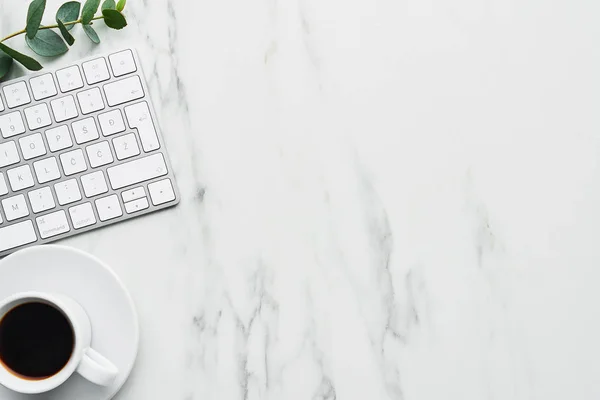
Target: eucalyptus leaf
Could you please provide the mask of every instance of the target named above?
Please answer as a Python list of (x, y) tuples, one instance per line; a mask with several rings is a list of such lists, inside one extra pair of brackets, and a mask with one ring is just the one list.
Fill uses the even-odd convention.
[(27, 45), (36, 53), (41, 56), (51, 57), (63, 54), (68, 51), (68, 47), (57, 33), (49, 29), (48, 29), (38, 31), (38, 32), (34, 39), (25, 38)]
[(100, 4), (100, 0), (87, 0), (84, 5), (82, 11), (81, 16), (82, 24), (84, 25), (88, 25), (94, 16), (97, 11)]
[(62, 21), (59, 19), (57, 22), (60, 31), (63, 37), (70, 47), (71, 46), (73, 45), (75, 41), (74, 37), (70, 34), (68, 30)]
[[(58, 10), (56, 16), (57, 24), (60, 19), (63, 23), (76, 21), (79, 19), (79, 15), (81, 7), (81, 3), (77, 1), (71, 1), (63, 4)], [(74, 24), (69, 25), (65, 25), (67, 30), (71, 30), (74, 26)]]
[(117, 4), (116, 9), (119, 11), (123, 11), (123, 8), (124, 10), (126, 4), (126, 0), (119, 0)]
[(26, 31), (27, 37), (31, 39), (35, 37), (41, 23), (46, 4), (46, 0), (33, 0), (30, 4), (28, 9), (27, 18)]
[(13, 58), (1, 51), (0, 52), (0, 79), (1, 79), (9, 72), (11, 67), (13, 63)]
[(114, 0), (105, 0), (102, 5), (101, 9), (103, 10), (108, 9), (116, 9), (116, 5)]
[(1, 50), (8, 55), (21, 64), (29, 70), (34, 71), (38, 71), (42, 69), (42, 65), (34, 59), (11, 48), (0, 42), (0, 50)]
[(102, 11), (104, 17), (104, 21), (107, 26), (111, 28), (119, 30), (127, 26), (127, 22), (124, 16), (117, 10), (106, 9)]
[(100, 39), (98, 35), (91, 25), (83, 25), (83, 29), (89, 38), (93, 43), (98, 44), (100, 43)]

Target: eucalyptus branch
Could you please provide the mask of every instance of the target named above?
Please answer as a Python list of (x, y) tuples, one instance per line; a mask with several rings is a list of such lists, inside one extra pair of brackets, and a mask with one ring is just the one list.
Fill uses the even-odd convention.
[[(55, 18), (57, 24), (41, 25), (46, 5), (46, 0), (32, 0), (29, 5), (25, 28), (0, 39), (0, 79), (6, 76), (15, 60), (27, 69), (35, 71), (42, 69), (42, 65), (33, 58), (8, 47), (4, 42), (17, 36), (25, 34), (25, 42), (31, 50), (39, 56), (50, 57), (61, 55), (68, 51), (70, 46), (74, 45), (75, 37), (69, 32), (77, 25), (81, 25), (88, 38), (96, 44), (100, 43), (100, 39), (92, 24), (94, 20), (103, 20), (107, 27), (119, 30), (126, 26), (127, 22), (122, 12), (126, 4), (126, 0), (104, 0), (100, 7), (101, 0), (86, 0), (83, 5), (78, 1), (69, 1), (65, 3), (57, 10)], [(100, 8), (102, 15), (95, 16)]]
[[(26, 28), (21, 30), (13, 33), (7, 36), (0, 40), (0, 43), (17, 36), (26, 33)], [(59, 28), (59, 24), (54, 24), (56, 25), (41, 26), (40, 25), (39, 30), (50, 29), (54, 29)], [(75, 21), (65, 22), (63, 24), (64, 26), (68, 26), (82, 23), (82, 19), (79, 19)], [(92, 20), (97, 20), (106, 18), (102, 15), (100, 16), (93, 17)]]

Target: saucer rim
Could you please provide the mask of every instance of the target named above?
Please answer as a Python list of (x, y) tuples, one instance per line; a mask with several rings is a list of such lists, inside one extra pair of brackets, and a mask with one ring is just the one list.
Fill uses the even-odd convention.
[(100, 266), (113, 277), (124, 293), (128, 304), (133, 313), (134, 319), (135, 351), (133, 355), (133, 361), (123, 381), (107, 399), (111, 399), (115, 397), (129, 379), (138, 359), (140, 340), (140, 335), (139, 316), (134, 302), (129, 291), (115, 271), (106, 263), (94, 255), (80, 249), (65, 245), (55, 244), (41, 244), (27, 247), (10, 254), (0, 259), (0, 269), (2, 268), (2, 264), (8, 260), (17, 259), (24, 256), (33, 256), (37, 253), (42, 253), (48, 251), (61, 251), (73, 253), (79, 256), (86, 258)]

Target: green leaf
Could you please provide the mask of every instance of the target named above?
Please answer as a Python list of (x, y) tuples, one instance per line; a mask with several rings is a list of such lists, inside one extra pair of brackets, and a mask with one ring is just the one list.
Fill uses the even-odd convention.
[(38, 71), (42, 69), (41, 64), (34, 59), (15, 50), (11, 48), (0, 42), (0, 50), (1, 50), (8, 55), (21, 64), (26, 68), (32, 71)]
[(68, 51), (68, 47), (57, 33), (49, 29), (48, 29), (38, 31), (38, 32), (34, 39), (25, 38), (27, 45), (36, 53), (41, 56), (51, 57), (62, 54)]
[[(58, 24), (59, 19), (64, 22), (72, 22), (78, 20), (81, 7), (81, 3), (77, 1), (71, 1), (63, 4), (58, 10), (56, 16), (56, 20)], [(71, 30), (74, 26), (74, 24), (70, 25), (66, 25), (66, 30)]]
[(124, 28), (127, 24), (125, 17), (119, 11), (108, 9), (102, 11), (104, 17), (104, 21), (107, 26), (114, 29), (118, 30)]
[(59, 29), (63, 37), (67, 43), (71, 46), (73, 45), (75, 41), (74, 37), (70, 34), (68, 30), (62, 21), (59, 19), (57, 22), (59, 26)]
[(13, 63), (13, 58), (1, 51), (0, 52), (0, 79), (4, 78), (7, 73), (9, 72), (11, 67)]
[(84, 25), (88, 25), (91, 21), (97, 11), (100, 4), (100, 0), (87, 0), (84, 5), (82, 10), (81, 17), (83, 26)]
[(83, 29), (92, 42), (96, 43), (94, 44), (98, 44), (100, 43), (100, 39), (95, 30), (89, 25), (83, 25)]
[(41, 23), (46, 4), (46, 0), (33, 0), (30, 4), (28, 9), (26, 31), (27, 35), (30, 39), (34, 38), (38, 30)]
[(116, 9), (115, 1), (113, 0), (105, 0), (103, 4), (102, 5), (101, 9), (103, 10), (108, 9)]
[(116, 7), (117, 11), (123, 11), (123, 8), (124, 10), (126, 4), (126, 0), (119, 0)]

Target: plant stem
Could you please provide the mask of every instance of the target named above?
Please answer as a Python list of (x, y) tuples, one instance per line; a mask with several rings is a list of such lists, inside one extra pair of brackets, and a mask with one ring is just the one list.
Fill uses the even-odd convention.
[[(26, 28), (21, 30), (13, 33), (7, 36), (0, 40), (0, 43), (5, 41), (16, 36), (26, 33)], [(42, 26), (38, 29), (40, 30), (47, 29), (51, 29), (58, 28), (58, 24), (54, 25)], [(64, 23), (64, 26), (77, 24), (83, 22), (81, 21), (83, 20), (79, 19), (78, 20)], [(93, 18), (91, 19), (93, 20), (104, 19), (104, 16), (98, 16)]]

